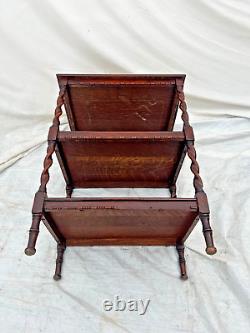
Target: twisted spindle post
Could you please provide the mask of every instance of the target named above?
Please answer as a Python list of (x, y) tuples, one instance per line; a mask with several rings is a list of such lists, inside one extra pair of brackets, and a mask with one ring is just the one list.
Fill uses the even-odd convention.
[(203, 228), (203, 232), (206, 244), (206, 250), (207, 254), (212, 255), (216, 253), (217, 251), (214, 245), (211, 226), (209, 220), (209, 207), (207, 197), (204, 191), (203, 187), (203, 183), (199, 173), (199, 165), (196, 159), (196, 151), (194, 145), (194, 140), (192, 128), (189, 122), (189, 118), (187, 110), (187, 105), (185, 100), (185, 96), (182, 89), (182, 86), (177, 86), (178, 97), (179, 101), (179, 107), (182, 112), (181, 117), (183, 121), (183, 127), (184, 133), (187, 133), (186, 139), (187, 151), (188, 156), (191, 160), (191, 164), (190, 168), (194, 176), (193, 183), (195, 190), (195, 196), (197, 200), (199, 209), (199, 216), (202, 223)]
[(58, 134), (60, 123), (59, 119), (62, 114), (62, 106), (64, 103), (64, 99), (65, 87), (60, 89), (60, 90), (55, 111), (52, 125), (49, 130), (48, 143), (47, 152), (44, 161), (43, 165), (43, 169), (40, 180), (40, 186), (35, 196), (32, 211), (32, 222), (31, 227), (29, 231), (29, 236), (27, 248), (25, 250), (25, 254), (30, 256), (36, 253), (35, 247), (39, 231), (40, 222), (42, 218), (43, 205), (44, 199), (47, 194), (47, 184), (50, 178), (49, 173), (49, 169), (53, 163), (52, 155), (55, 151), (57, 132)]

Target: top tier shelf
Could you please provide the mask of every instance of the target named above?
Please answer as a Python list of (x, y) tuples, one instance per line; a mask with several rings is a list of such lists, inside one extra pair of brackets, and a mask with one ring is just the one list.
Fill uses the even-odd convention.
[(177, 84), (183, 87), (186, 75), (106, 75), (58, 74), (57, 77), (60, 88), (66, 87), (64, 98), (66, 112), (71, 130), (78, 131), (172, 131), (173, 129), (178, 107)]

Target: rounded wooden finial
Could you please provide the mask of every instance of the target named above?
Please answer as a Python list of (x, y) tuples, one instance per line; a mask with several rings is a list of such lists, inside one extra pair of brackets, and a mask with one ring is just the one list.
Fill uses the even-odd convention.
[(180, 276), (181, 280), (187, 280), (188, 278), (187, 274), (183, 275)]
[(27, 248), (25, 249), (25, 253), (27, 256), (31, 256), (35, 254), (36, 253), (36, 249), (34, 248)]
[(209, 255), (214, 255), (217, 251), (218, 250), (214, 247), (207, 247), (206, 249), (206, 253)]
[(55, 274), (53, 277), (54, 280), (57, 281), (61, 279), (61, 275), (59, 274)]

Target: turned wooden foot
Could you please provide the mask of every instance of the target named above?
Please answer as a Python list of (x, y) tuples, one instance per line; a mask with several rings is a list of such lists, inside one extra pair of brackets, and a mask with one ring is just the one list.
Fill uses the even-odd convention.
[(57, 255), (56, 266), (55, 273), (53, 277), (53, 279), (57, 281), (61, 279), (61, 271), (62, 267), (63, 259), (64, 252), (66, 248), (66, 245), (64, 244), (60, 244), (60, 242), (57, 246)]
[(206, 253), (210, 255), (214, 255), (217, 251), (216, 247), (214, 245), (212, 231), (209, 220), (209, 214), (202, 214), (201, 212), (200, 217), (200, 219), (202, 223), (203, 228), (203, 232), (206, 244)]
[(72, 186), (71, 185), (67, 185), (66, 188), (66, 194), (67, 198), (71, 198), (73, 190)]
[(35, 254), (36, 252), (35, 246), (39, 232), (39, 227), (42, 216), (39, 214), (33, 214), (32, 217), (32, 223), (31, 227), (29, 231), (29, 236), (27, 248), (25, 250), (25, 254), (29, 256), (31, 256)]
[(180, 278), (183, 280), (189, 279), (188, 278), (186, 271), (186, 263), (184, 255), (184, 248), (185, 250), (184, 244), (177, 244), (176, 247), (178, 254), (179, 258), (180, 274), (181, 272)]
[(176, 185), (175, 184), (169, 187), (169, 188), (171, 196), (171, 198), (176, 198), (177, 197), (176, 192)]

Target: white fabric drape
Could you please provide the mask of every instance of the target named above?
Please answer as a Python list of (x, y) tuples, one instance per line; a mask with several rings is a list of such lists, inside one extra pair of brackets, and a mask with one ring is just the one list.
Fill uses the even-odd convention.
[[(249, 222), (250, 142), (250, 2), (232, 0), (202, 1), (126, 0), (21, 0), (0, 0), (0, 125), (0, 216), (0, 326), (2, 332), (117, 332), (250, 332), (249, 248), (250, 226)], [(45, 151), (47, 132), (50, 125), (58, 91), (55, 73), (187, 73), (185, 88), (191, 122), (195, 131), (198, 158), (211, 209), (211, 221), (218, 253), (214, 258), (206, 255), (200, 223), (187, 241), (186, 257), (189, 280), (185, 282), (180, 281), (176, 254), (174, 248), (146, 247), (67, 248), (65, 256), (62, 281), (55, 283), (52, 279), (56, 253), (55, 243), (45, 228), (41, 227), (36, 255), (30, 258), (23, 255), (31, 219), (30, 212), (34, 193), (37, 189)], [(141, 316), (134, 312), (103, 312), (103, 299), (113, 299), (115, 295), (128, 299), (150, 298), (151, 302), (145, 315)], [(178, 183), (178, 196), (192, 196), (194, 191), (187, 158)], [(48, 194), (64, 196), (64, 183), (55, 158)], [(144, 195), (149, 192), (131, 189), (120, 191), (124, 195)], [(112, 190), (82, 191), (95, 195), (113, 195)]]

